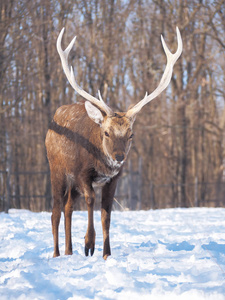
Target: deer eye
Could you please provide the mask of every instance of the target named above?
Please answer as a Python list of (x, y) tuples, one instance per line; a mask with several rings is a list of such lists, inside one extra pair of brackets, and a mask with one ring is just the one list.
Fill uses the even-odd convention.
[(135, 134), (131, 134), (129, 138), (130, 139), (132, 139), (134, 135)]
[(106, 130), (105, 132), (105, 136), (109, 137), (109, 134)]

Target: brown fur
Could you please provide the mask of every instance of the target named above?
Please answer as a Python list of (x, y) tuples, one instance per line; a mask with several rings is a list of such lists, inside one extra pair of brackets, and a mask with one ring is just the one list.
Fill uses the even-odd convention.
[(56, 112), (46, 137), (46, 147), (50, 168), (53, 199), (52, 222), (52, 229), (54, 241), (54, 257), (59, 256), (58, 237), (58, 229), (62, 208), (65, 216), (65, 254), (72, 254), (71, 223), (71, 218), (73, 210), (73, 205), (81, 193), (84, 194), (88, 210), (88, 226), (85, 238), (85, 253), (87, 257), (89, 250), (93, 256), (95, 245), (95, 234), (93, 218), (93, 210), (95, 198), (94, 186), (102, 186), (102, 201), (101, 216), (103, 231), (103, 256), (105, 260), (111, 254), (109, 236), (110, 218), (113, 200), (117, 182), (122, 170), (123, 164), (127, 156), (131, 144), (132, 126), (133, 121), (127, 118), (124, 113), (117, 113), (112, 117), (103, 116), (104, 119), (101, 125), (95, 123), (88, 115), (83, 103), (61, 106)]

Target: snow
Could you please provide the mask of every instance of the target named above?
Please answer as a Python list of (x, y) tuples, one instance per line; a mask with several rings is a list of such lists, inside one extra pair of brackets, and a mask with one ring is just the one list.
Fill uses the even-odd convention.
[(102, 234), (100, 212), (95, 211), (96, 246), (94, 256), (85, 258), (84, 251), (84, 239), (87, 223), (87, 212), (73, 212), (73, 256), (64, 256), (64, 222), (62, 214), (60, 226), (60, 246), (61, 256), (53, 259), (53, 245), (51, 229), (51, 214), (46, 212), (34, 213), (23, 210), (10, 210), (8, 214), (0, 213), (0, 299), (27, 299), (74, 299), (78, 300), (83, 299), (131, 299), (194, 300), (206, 299), (211, 300), (220, 300), (225, 299), (225, 208), (192, 208), (190, 209), (173, 209), (141, 211), (112, 212), (111, 231), (110, 229), (112, 255), (105, 262), (102, 257)]

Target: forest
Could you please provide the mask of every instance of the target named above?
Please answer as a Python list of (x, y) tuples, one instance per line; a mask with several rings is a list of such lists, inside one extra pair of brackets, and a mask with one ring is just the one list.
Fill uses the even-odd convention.
[[(133, 143), (116, 191), (114, 209), (123, 210), (140, 210), (177, 207), (209, 206), (207, 207), (225, 206), (225, 134), (225, 2), (221, 0), (217, 1), (177, 0), (86, 0), (1, 0), (0, 5), (0, 211), (7, 212), (9, 208), (28, 209), (34, 211), (50, 211), (52, 206), (50, 175), (44, 141), (50, 123), (58, 106), (80, 101), (81, 97), (72, 89), (63, 72), (59, 56), (56, 49), (56, 40), (61, 28), (66, 27), (62, 47), (66, 47), (76, 34), (77, 39), (70, 55), (70, 63), (74, 68), (76, 79), (80, 86), (89, 93), (98, 98), (99, 89), (104, 99), (115, 111), (125, 111), (131, 105), (143, 99), (146, 92), (151, 93), (158, 85), (166, 64), (166, 59), (160, 39), (162, 34), (171, 51), (175, 52), (177, 47), (176, 26), (180, 29), (183, 42), (183, 53), (175, 65), (170, 85), (161, 95), (143, 108), (136, 118)], [(82, 198), (75, 205), (74, 210), (86, 210), (86, 205)], [(96, 210), (100, 208), (100, 190), (95, 205)]]

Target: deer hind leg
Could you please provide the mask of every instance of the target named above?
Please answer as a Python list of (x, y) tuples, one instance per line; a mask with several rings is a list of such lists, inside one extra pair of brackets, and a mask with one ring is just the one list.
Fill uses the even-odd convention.
[[(51, 218), (52, 226), (53, 239), (54, 243), (54, 250), (53, 257), (56, 257), (60, 255), (58, 241), (58, 231), (61, 215), (62, 208), (63, 202), (64, 187), (63, 174), (60, 174), (57, 169), (51, 169), (51, 182), (52, 186), (53, 204), (52, 214)], [(58, 176), (55, 175), (57, 174)]]
[(88, 211), (88, 226), (87, 231), (85, 237), (85, 255), (88, 256), (89, 254), (89, 249), (91, 253), (91, 257), (94, 253), (95, 247), (95, 231), (94, 226), (93, 213), (95, 198), (95, 193), (92, 187), (88, 189), (86, 189), (84, 194), (85, 196), (85, 200), (87, 205)]
[(73, 254), (72, 249), (72, 233), (71, 228), (72, 224), (72, 220), (73, 206), (77, 199), (80, 195), (72, 186), (68, 189), (65, 205), (64, 203), (64, 208), (65, 226), (65, 255), (71, 255)]
[(68, 194), (67, 200), (64, 207), (65, 226), (65, 255), (72, 255), (72, 246), (71, 229), (72, 220), (73, 206), (73, 200), (71, 194), (71, 189), (69, 189)]
[(60, 203), (54, 200), (53, 208), (52, 213), (51, 219), (52, 223), (52, 229), (54, 244), (54, 250), (53, 257), (56, 257), (60, 255), (58, 243), (58, 229), (60, 221), (61, 213), (61, 207)]

